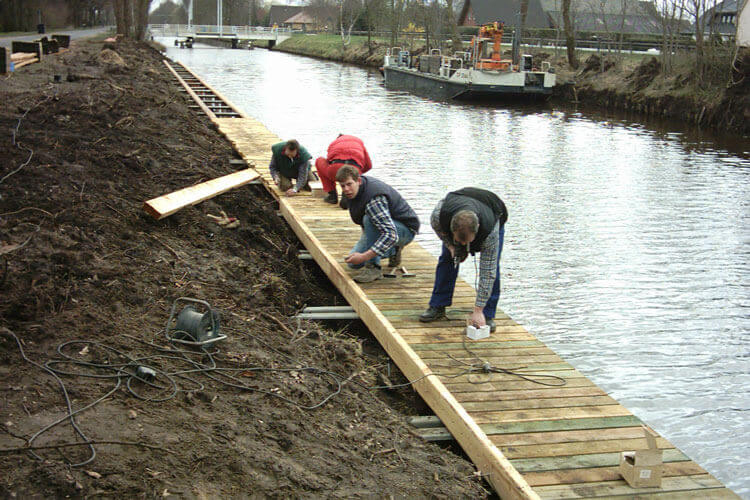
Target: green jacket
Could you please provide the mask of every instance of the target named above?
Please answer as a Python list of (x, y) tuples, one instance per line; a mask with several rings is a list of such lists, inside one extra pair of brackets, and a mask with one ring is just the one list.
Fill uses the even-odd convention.
[(285, 178), (294, 179), (298, 178), (300, 166), (305, 166), (308, 161), (312, 158), (308, 151), (300, 145), (297, 156), (292, 159), (282, 153), (287, 141), (272, 144), (272, 159), (271, 163)]

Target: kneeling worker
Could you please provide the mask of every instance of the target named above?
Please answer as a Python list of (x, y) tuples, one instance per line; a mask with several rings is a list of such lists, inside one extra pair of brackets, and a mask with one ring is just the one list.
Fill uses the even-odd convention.
[[(293, 139), (272, 145), (272, 157), (270, 161), (269, 168), (272, 178), (282, 192), (283, 191), (288, 196), (293, 196), (303, 189), (310, 190), (308, 178), (312, 162), (312, 158), (306, 149), (299, 144), (296, 140)], [(293, 187), (292, 185), (292, 179), (296, 179)]]
[(364, 268), (353, 280), (364, 283), (380, 279), (383, 275), (380, 265), (380, 258), (389, 257), (389, 266), (394, 267), (400, 265), (401, 252), (404, 246), (411, 242), (419, 229), (419, 219), (414, 211), (395, 189), (384, 182), (374, 178), (361, 176), (355, 166), (345, 165), (337, 171), (336, 178), (341, 187), (343, 195), (348, 199), (350, 216), (354, 222), (362, 227), (362, 236), (345, 259), (350, 268)]
[[(338, 203), (338, 197), (336, 189), (336, 172), (344, 165), (353, 165), (361, 175), (372, 169), (371, 160), (362, 140), (352, 135), (341, 134), (328, 146), (326, 158), (318, 157), (315, 163), (323, 188), (328, 193), (323, 201), (334, 205)], [(343, 203), (341, 208), (346, 208)]]
[(500, 292), (500, 279), (499, 264), (504, 238), (504, 226), (508, 216), (506, 207), (500, 198), (492, 192), (477, 188), (468, 187), (450, 193), (438, 203), (431, 215), (431, 225), (443, 244), (436, 271), (434, 286), (428, 309), (420, 317), (421, 322), (430, 322), (446, 318), (445, 308), (451, 304), (460, 263), (470, 254), (480, 253), (479, 283), (474, 308), (469, 320), (476, 328), (488, 324), (493, 333), (495, 329), (494, 319)]

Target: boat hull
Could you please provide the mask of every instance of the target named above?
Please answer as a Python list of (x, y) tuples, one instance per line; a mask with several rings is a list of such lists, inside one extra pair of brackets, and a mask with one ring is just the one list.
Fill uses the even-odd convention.
[(485, 99), (512, 99), (535, 100), (546, 99), (552, 92), (551, 87), (509, 85), (485, 83), (466, 83), (445, 78), (434, 74), (418, 72), (400, 67), (384, 66), (383, 69), (385, 85), (388, 89), (409, 91), (415, 94), (441, 100), (455, 99), (460, 100)]

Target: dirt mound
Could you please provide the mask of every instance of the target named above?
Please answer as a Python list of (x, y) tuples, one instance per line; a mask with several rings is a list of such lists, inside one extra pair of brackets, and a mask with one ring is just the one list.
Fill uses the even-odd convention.
[[(0, 231), (0, 376), (3, 381), (0, 411), (0, 497), (49, 497), (113, 495), (128, 497), (351, 497), (355, 496), (480, 497), (487, 495), (468, 461), (410, 435), (400, 409), (420, 404), (409, 388), (387, 391), (372, 389), (386, 360), (371, 336), (354, 330), (330, 331), (313, 324), (288, 319), (303, 305), (339, 305), (343, 301), (316, 267), (300, 262), (296, 237), (276, 214), (276, 203), (260, 186), (247, 186), (155, 222), (141, 209), (144, 200), (230, 172), (231, 149), (206, 118), (191, 111), (155, 51), (143, 44), (117, 43), (116, 50), (124, 65), (101, 52), (101, 43), (75, 44), (71, 51), (27, 67), (0, 83), (0, 126)], [(221, 329), (229, 338), (206, 352), (175, 346), (165, 340), (165, 325), (172, 304), (180, 296), (204, 300), (221, 313)], [(239, 229), (224, 229), (205, 215), (224, 212), (241, 220)], [(139, 366), (152, 370), (154, 379), (141, 378)], [(31, 443), (38, 451), (8, 451)], [(91, 447), (68, 445), (92, 441)]]
[(614, 67), (617, 62), (615, 58), (611, 56), (607, 56), (601, 57), (597, 54), (593, 54), (585, 60), (584, 65), (581, 71), (582, 73), (595, 72), (605, 72)]
[(106, 65), (110, 65), (119, 67), (123, 67), (126, 65), (124, 61), (116, 51), (111, 49), (106, 48), (101, 51), (97, 57), (97, 60), (101, 63)]
[(636, 91), (642, 90), (649, 86), (660, 73), (661, 71), (661, 65), (655, 56), (643, 61), (640, 65), (638, 65), (628, 79)]

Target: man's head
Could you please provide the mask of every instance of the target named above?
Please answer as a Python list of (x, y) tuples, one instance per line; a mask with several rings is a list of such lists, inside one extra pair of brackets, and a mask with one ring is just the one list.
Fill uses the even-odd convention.
[(300, 146), (298, 140), (292, 139), (286, 142), (283, 152), (283, 154), (292, 159), (298, 155), (299, 150)]
[(467, 210), (461, 210), (452, 217), (450, 224), (450, 229), (455, 243), (461, 246), (466, 246), (473, 242), (479, 229), (479, 221), (478, 217), (474, 212)]
[(336, 180), (339, 184), (341, 186), (343, 195), (352, 200), (357, 194), (362, 182), (359, 171), (351, 165), (344, 165), (336, 172)]

